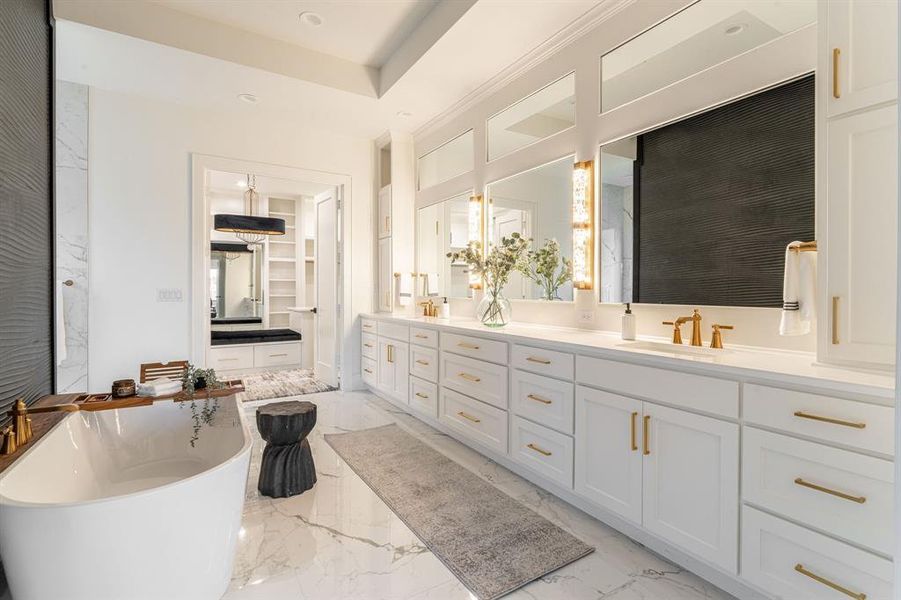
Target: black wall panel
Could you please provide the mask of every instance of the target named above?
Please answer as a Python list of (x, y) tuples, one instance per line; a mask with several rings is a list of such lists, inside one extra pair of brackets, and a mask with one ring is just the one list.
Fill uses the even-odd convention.
[(814, 78), (813, 74), (736, 102), (639, 136), (638, 184), (635, 190), (636, 236), (635, 302), (766, 307), (781, 307), (785, 246), (793, 240), (814, 240)]
[(52, 31), (50, 25), (48, 3), (44, 0), (0, 0), (0, 412), (0, 423), (5, 419), (8, 406), (20, 396), (32, 401), (52, 391), (54, 375), (53, 360), (53, 311), (52, 108)]

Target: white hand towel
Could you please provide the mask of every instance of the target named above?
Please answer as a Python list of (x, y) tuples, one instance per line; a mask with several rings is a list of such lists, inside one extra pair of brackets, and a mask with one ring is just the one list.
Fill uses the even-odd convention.
[(437, 297), (439, 294), (439, 273), (426, 273), (424, 275), (425, 283), (423, 291), (425, 296)]
[(800, 241), (794, 241), (787, 246), (785, 253), (785, 259), (783, 303), (779, 332), (781, 336), (796, 336), (808, 334), (811, 330), (811, 324), (816, 316), (816, 251), (801, 252), (792, 250), (793, 246), (800, 245)]
[(157, 397), (165, 395), (174, 394), (182, 390), (182, 383), (181, 381), (164, 378), (160, 378), (149, 382), (137, 384), (137, 395), (147, 397)]
[(413, 276), (409, 273), (402, 273), (399, 278), (398, 289), (398, 304), (401, 306), (408, 306), (412, 302), (414, 289)]
[(55, 332), (55, 344), (56, 364), (60, 365), (67, 359), (66, 336), (64, 295), (63, 291), (64, 287), (63, 281), (57, 279), (55, 293), (55, 323), (56, 327)]

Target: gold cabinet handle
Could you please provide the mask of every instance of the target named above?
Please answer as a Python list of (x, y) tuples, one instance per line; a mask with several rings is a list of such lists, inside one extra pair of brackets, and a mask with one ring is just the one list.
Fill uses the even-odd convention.
[(275, 354), (269, 354), (270, 359), (271, 358), (282, 357), (286, 357), (289, 355), (286, 353), (279, 353)]
[(385, 216), (385, 230), (388, 231), (390, 230), (390, 216)]
[(363, 324), (363, 328), (370, 329), (373, 327), (371, 324)]
[(849, 421), (807, 413), (802, 411), (796, 411), (793, 413), (795, 417), (813, 420), (843, 426), (860, 429), (864, 429), (866, 427), (866, 423)]
[(649, 440), (649, 428), (650, 416), (646, 414), (643, 418), (643, 455), (650, 455)]
[(478, 377), (464, 372), (460, 372), (458, 376), (469, 381), (474, 382), (479, 382), (482, 380)]
[(430, 336), (426, 335), (420, 334), (415, 334), (415, 337), (419, 339), (426, 339)]
[(394, 362), (393, 349), (393, 345), (388, 345), (387, 348), (387, 360), (390, 364)]
[(841, 97), (841, 93), (839, 76), (840, 56), (841, 52), (839, 48), (834, 48), (832, 55), (833, 83), (833, 87), (832, 91), (833, 97), (837, 99)]
[(815, 484), (807, 481), (799, 477), (794, 480), (795, 484), (817, 491), (832, 495), (850, 501), (861, 504), (865, 503), (867, 499), (863, 496), (856, 496), (832, 489)]
[(544, 456), (552, 456), (552, 452), (546, 450), (538, 446), (533, 443), (529, 443), (526, 447)]
[(458, 342), (457, 346), (460, 347), (475, 350), (477, 350), (481, 348), (477, 345), (471, 344), (464, 342)]
[(458, 415), (475, 423), (479, 423), (482, 421), (481, 420), (466, 413), (462, 411), (461, 411), (457, 413)]
[(527, 361), (540, 364), (546, 365), (550, 365), (552, 361), (545, 359), (540, 358), (532, 357), (531, 356), (526, 358)]
[(832, 322), (831, 341), (834, 346), (840, 343), (839, 334), (839, 296), (832, 296)]
[(364, 342), (364, 347), (371, 348), (373, 347), (373, 344), (365, 343)]
[(428, 399), (429, 396), (420, 392), (416, 392), (415, 394), (416, 396), (424, 399)]
[(631, 451), (637, 451), (638, 449), (636, 435), (636, 420), (639, 412), (632, 412), (630, 418), (630, 445)]
[(859, 592), (855, 592), (828, 579), (807, 570), (800, 562), (794, 566), (795, 571), (812, 579), (832, 589), (857, 600), (866, 600), (867, 596), (865, 593)]
[(366, 368), (364, 368), (364, 372), (370, 374), (374, 373), (370, 370), (371, 369)]
[(552, 401), (544, 398), (540, 396), (533, 394), (529, 394), (528, 393), (527, 398), (543, 404), (548, 405), (552, 404)]
[(430, 363), (427, 361), (421, 359), (417, 359), (415, 362), (418, 364), (425, 366), (428, 366)]

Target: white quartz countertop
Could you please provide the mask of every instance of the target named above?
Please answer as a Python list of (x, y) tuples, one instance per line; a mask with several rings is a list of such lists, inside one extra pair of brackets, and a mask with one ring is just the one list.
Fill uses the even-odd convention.
[[(724, 350), (710, 350), (695, 355), (636, 346), (636, 342), (623, 341), (618, 333), (529, 323), (511, 323), (502, 328), (490, 328), (471, 318), (457, 318), (445, 319), (384, 313), (361, 314), (363, 318), (424, 326), (461, 333), (473, 333), (483, 337), (528, 344), (540, 342), (542, 346), (617, 360), (622, 360), (665, 368), (685, 370), (711, 375), (765, 383), (790, 384), (817, 388), (824, 391), (867, 395), (887, 401), (894, 400), (894, 373), (852, 369), (818, 363), (814, 353), (736, 346), (728, 347)], [(638, 341), (667, 342), (661, 338), (641, 337)]]

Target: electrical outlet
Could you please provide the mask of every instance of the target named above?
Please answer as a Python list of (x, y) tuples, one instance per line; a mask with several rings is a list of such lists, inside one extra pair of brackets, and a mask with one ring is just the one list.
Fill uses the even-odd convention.
[(182, 302), (183, 297), (182, 288), (157, 288), (157, 302)]
[(578, 312), (578, 319), (579, 323), (590, 323), (594, 321), (594, 310), (582, 310)]

